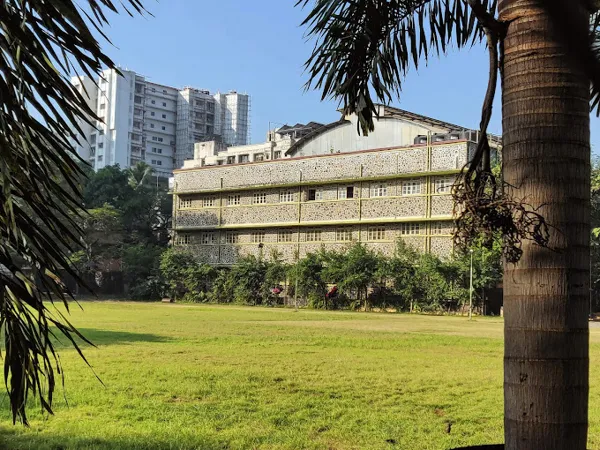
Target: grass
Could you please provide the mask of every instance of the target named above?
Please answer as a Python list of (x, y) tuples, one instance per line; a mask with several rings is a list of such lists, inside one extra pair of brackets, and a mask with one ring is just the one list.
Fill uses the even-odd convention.
[[(6, 396), (0, 393), (0, 449), (391, 449), (440, 449), (502, 441), (502, 320), (480, 318), (469, 323), (465, 318), (308, 311), (217, 306), (85, 302), (85, 312), (73, 311), (73, 321), (99, 346), (85, 350), (104, 386), (66, 344), (60, 353), (66, 373), (66, 402), (60, 394), (55, 398), (55, 416), (43, 417), (32, 404), (30, 429), (11, 425)], [(600, 328), (592, 329), (591, 363), (590, 448), (600, 447)]]

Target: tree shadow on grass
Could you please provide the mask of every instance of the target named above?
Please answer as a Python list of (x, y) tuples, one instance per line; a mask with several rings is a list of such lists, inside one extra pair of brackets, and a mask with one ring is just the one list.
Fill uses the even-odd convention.
[[(106, 330), (91, 328), (77, 328), (80, 333), (87, 339), (97, 346), (103, 346), (144, 342), (153, 343), (161, 343), (170, 341), (170, 338), (164, 336), (153, 334)], [(67, 348), (72, 348), (71, 342), (56, 329), (52, 329), (57, 338), (56, 345), (56, 349)], [(80, 338), (76, 338), (76, 342), (83, 347), (87, 345)]]
[(142, 436), (136, 439), (124, 437), (107, 438), (103, 437), (82, 437), (74, 435), (51, 433), (40, 433), (27, 429), (23, 429), (17, 424), (14, 428), (0, 427), (0, 450), (19, 450), (23, 449), (48, 450), (148, 450), (171, 450), (175, 449), (184, 450), (192, 449), (223, 450), (229, 448), (228, 443), (208, 438), (200, 438), (188, 444), (169, 440), (151, 438), (146, 440)]

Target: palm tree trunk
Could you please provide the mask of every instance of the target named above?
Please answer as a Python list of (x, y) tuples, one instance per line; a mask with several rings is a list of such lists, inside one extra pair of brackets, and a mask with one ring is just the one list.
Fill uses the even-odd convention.
[[(576, 68), (564, 47), (558, 43), (548, 15), (537, 0), (499, 0), (500, 20), (511, 21), (505, 41), (502, 102), (503, 112), (503, 156), (505, 181), (511, 186), (509, 193), (538, 210), (551, 226), (550, 250), (528, 242), (523, 243), (523, 256), (518, 264), (505, 264), (504, 281), (505, 356), (504, 365), (505, 429), (506, 450), (579, 450), (586, 449), (589, 369), (588, 346), (590, 146), (589, 111), (589, 82), (583, 72)], [(581, 27), (588, 27), (589, 14), (572, 1), (573, 14)]]

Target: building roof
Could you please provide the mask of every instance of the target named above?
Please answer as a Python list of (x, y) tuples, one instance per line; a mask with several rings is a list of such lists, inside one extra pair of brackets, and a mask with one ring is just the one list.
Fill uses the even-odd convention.
[[(380, 117), (395, 118), (415, 122), (446, 129), (449, 131), (468, 130), (468, 128), (415, 113), (389, 106), (381, 105), (377, 105), (383, 108), (383, 114), (380, 114)], [(303, 136), (288, 149), (285, 154), (288, 155), (294, 154), (301, 146), (320, 135), (330, 130), (349, 123), (343, 116), (340, 120), (322, 126)], [(309, 123), (313, 124), (314, 122)]]

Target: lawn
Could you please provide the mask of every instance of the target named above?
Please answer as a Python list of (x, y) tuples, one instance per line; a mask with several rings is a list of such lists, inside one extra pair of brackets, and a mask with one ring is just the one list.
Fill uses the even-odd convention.
[[(85, 351), (104, 387), (68, 345), (62, 348), (61, 356), (66, 373), (65, 401), (61, 391), (55, 401), (55, 416), (43, 417), (32, 404), (30, 429), (11, 425), (6, 395), (0, 395), (0, 449), (40, 449), (448, 449), (454, 446), (502, 442), (502, 320), (480, 318), (470, 323), (466, 318), (332, 312), (197, 305), (85, 302), (83, 311), (73, 311), (73, 322), (99, 346)], [(591, 354), (590, 448), (600, 448), (600, 328), (593, 328)]]

